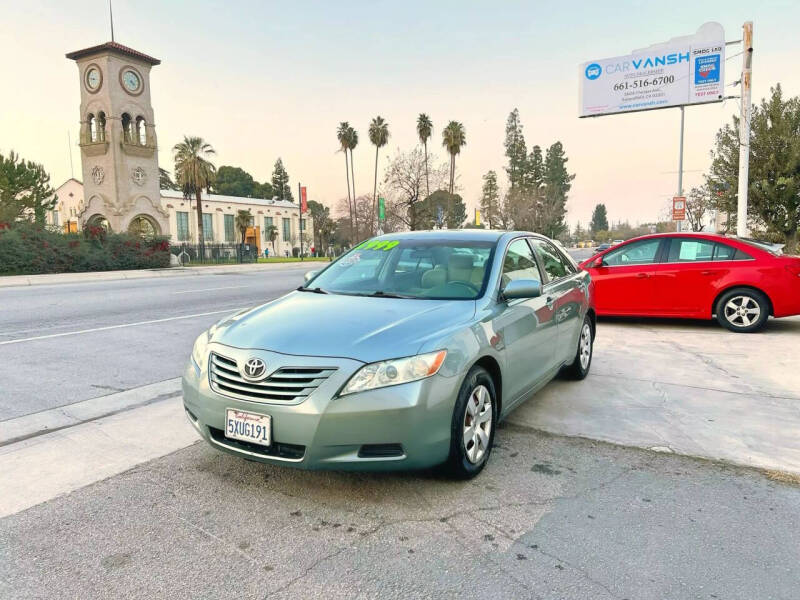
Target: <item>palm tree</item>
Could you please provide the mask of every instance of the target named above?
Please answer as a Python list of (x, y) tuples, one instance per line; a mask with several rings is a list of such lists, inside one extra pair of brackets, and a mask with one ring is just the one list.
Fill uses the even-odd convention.
[(273, 255), (275, 255), (275, 242), (278, 236), (278, 228), (274, 225), (267, 225), (265, 229), (265, 238), (271, 242), (273, 251)]
[(239, 231), (241, 236), (240, 249), (240, 255), (243, 253), (247, 230), (251, 225), (253, 217), (249, 209), (245, 210), (241, 209), (237, 211), (235, 219), (235, 226)]
[(358, 227), (358, 216), (356, 188), (354, 178), (354, 169), (353, 150), (357, 145), (359, 140), (357, 131), (353, 127), (349, 127), (347, 137), (348, 135), (348, 146), (350, 153), (350, 163), (351, 175), (350, 179), (352, 184), (353, 190), (354, 222), (356, 240), (359, 240)]
[(372, 218), (375, 219), (376, 213), (376, 203), (377, 177), (379, 149), (387, 144), (390, 135), (387, 122), (382, 117), (378, 116), (372, 120), (369, 129), (369, 136), (370, 140), (376, 147), (375, 169), (374, 178), (373, 200), (372, 209)]
[(183, 192), (183, 197), (190, 201), (192, 196), (195, 195), (196, 201), (198, 240), (201, 256), (205, 257), (204, 250), (204, 234), (202, 214), (202, 201), (201, 197), (203, 188), (208, 190), (215, 178), (216, 169), (209, 159), (216, 151), (201, 138), (193, 136), (184, 136), (184, 140), (174, 146), (175, 174), (177, 184)]
[(449, 191), (452, 195), (454, 187), (455, 161), (456, 154), (459, 154), (462, 146), (466, 145), (466, 138), (464, 125), (452, 120), (443, 131), (443, 145), (447, 150), (451, 157)]
[(417, 132), (420, 140), (423, 144), (424, 148), (425, 156), (426, 188), (427, 196), (430, 196), (429, 184), (428, 163), (427, 140), (431, 137), (433, 128), (432, 122), (429, 116), (422, 112), (418, 117), (417, 122)]
[(350, 140), (349, 131), (352, 129), (348, 122), (341, 122), (337, 130), (337, 138), (340, 144), (340, 149), (344, 152), (346, 161), (347, 195), (348, 193), (348, 204), (350, 215), (350, 221), (351, 231), (354, 231), (354, 217), (353, 204), (351, 198), (350, 177), (348, 153)]

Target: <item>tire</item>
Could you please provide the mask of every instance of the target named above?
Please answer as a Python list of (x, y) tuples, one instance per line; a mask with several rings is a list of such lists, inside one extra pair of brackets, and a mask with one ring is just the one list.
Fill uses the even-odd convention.
[[(449, 458), (444, 466), (449, 475), (457, 479), (470, 479), (480, 473), (488, 461), (493, 444), (495, 429), (498, 420), (497, 401), (494, 383), (488, 372), (480, 366), (473, 366), (462, 383), (454, 409), (451, 426), (451, 445)], [(465, 444), (465, 436), (469, 438)]]
[(565, 378), (573, 380), (583, 380), (588, 374), (590, 369), (593, 356), (593, 352), (594, 330), (588, 314), (584, 319), (579, 337), (575, 356), (572, 363), (564, 368), (562, 372)]
[(770, 305), (767, 296), (760, 291), (748, 288), (734, 288), (724, 293), (717, 302), (715, 309), (717, 321), (724, 327), (734, 332), (741, 333), (750, 333), (758, 331), (764, 327), (769, 317)]

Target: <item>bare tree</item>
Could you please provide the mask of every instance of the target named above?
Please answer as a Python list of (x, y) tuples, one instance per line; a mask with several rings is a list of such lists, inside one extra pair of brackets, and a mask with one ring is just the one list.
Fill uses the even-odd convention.
[(697, 232), (703, 231), (705, 226), (704, 221), (705, 216), (711, 206), (712, 199), (710, 191), (707, 185), (692, 188), (686, 199), (686, 217), (690, 224), (692, 231)]
[[(426, 171), (426, 156), (421, 148), (417, 147), (410, 151), (405, 153), (398, 150), (385, 172), (385, 181), (387, 194), (389, 198), (388, 209), (389, 217), (395, 219), (406, 228), (413, 230), (419, 229), (420, 224), (416, 214), (417, 203), (424, 199), (427, 188)], [(442, 165), (429, 171), (432, 190), (444, 189), (448, 180), (448, 165)], [(434, 156), (430, 155), (429, 160), (435, 160)]]

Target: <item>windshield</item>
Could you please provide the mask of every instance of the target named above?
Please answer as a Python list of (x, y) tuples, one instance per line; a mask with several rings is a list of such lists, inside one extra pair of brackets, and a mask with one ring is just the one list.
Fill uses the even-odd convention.
[(484, 290), (496, 242), (437, 239), (416, 240), (412, 239), (398, 240), (384, 238), (364, 242), (343, 256), (310, 281), (304, 287), (308, 289), (340, 294), (427, 299), (471, 300), (479, 297)]

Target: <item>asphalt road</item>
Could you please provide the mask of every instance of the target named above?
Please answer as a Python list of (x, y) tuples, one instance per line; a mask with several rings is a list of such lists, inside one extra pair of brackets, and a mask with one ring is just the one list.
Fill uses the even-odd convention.
[(775, 482), (755, 471), (573, 438), (555, 437), (508, 425), (499, 427), (493, 459), (481, 475), (471, 482), (452, 482), (433, 473), (361, 474), (298, 471), (252, 463), (218, 453), (202, 442), (0, 521), (0, 597), (9, 598), (217, 598), (497, 598), (675, 600), (689, 599), (796, 600), (800, 586), (800, 487)]
[(308, 266), (243, 273), (67, 284), (0, 289), (0, 421), (35, 412), (129, 389), (179, 376), (197, 335), (226, 314), (279, 296), (300, 284)]

